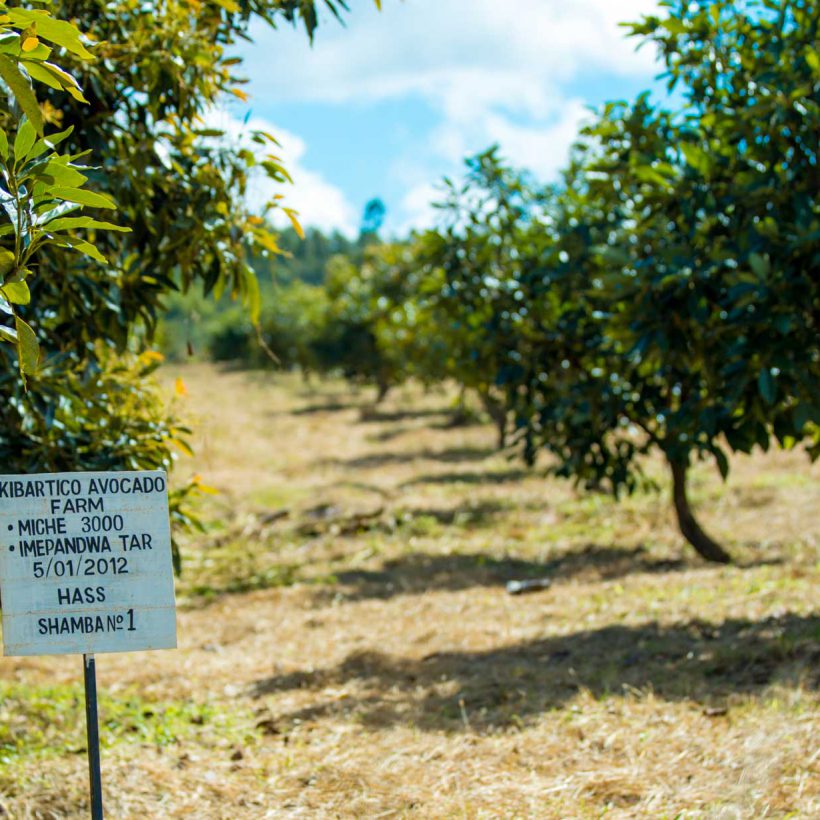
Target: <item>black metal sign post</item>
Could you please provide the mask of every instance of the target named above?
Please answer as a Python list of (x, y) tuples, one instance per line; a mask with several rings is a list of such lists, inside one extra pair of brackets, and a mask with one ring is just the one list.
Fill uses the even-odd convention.
[(83, 654), (84, 674), (88, 753), (92, 820), (103, 820), (103, 811), (99, 737), (95, 658), (94, 654)]

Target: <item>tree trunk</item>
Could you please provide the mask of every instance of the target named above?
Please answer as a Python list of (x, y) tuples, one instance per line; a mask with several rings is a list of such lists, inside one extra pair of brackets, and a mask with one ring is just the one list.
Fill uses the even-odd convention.
[(455, 428), (465, 426), (470, 423), (471, 417), (469, 409), (467, 405), (467, 391), (465, 387), (461, 386), (458, 399), (454, 407), (447, 426)]
[(390, 391), (391, 385), (387, 380), (380, 377), (377, 381), (377, 395), (375, 401), (376, 406), (380, 405), (385, 399)]
[(731, 563), (731, 556), (717, 543), (704, 532), (696, 520), (689, 504), (686, 491), (686, 479), (687, 467), (686, 463), (669, 461), (673, 478), (673, 499), (679, 525), (680, 531), (701, 557), (710, 562), (725, 563)]
[(498, 448), (503, 450), (506, 446), (507, 438), (507, 413), (505, 405), (497, 400), (487, 392), (479, 390), (478, 393), (481, 401), (486, 411), (495, 425), (498, 436)]

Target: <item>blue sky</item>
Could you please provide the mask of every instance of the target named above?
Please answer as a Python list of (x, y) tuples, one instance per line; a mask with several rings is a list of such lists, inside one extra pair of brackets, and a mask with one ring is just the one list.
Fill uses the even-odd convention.
[[(249, 113), (251, 125), (271, 130), (282, 140), (282, 155), (296, 183), (285, 191), (288, 203), (299, 210), (304, 224), (355, 233), (366, 201), (380, 196), (389, 210), (385, 231), (396, 235), (430, 223), (436, 183), (445, 175), (459, 175), (463, 158), (498, 141), (506, 157), (548, 182), (566, 162), (569, 146), (589, 108), (610, 99), (630, 98), (652, 86), (659, 70), (649, 46), (636, 52), (636, 42), (625, 38), (617, 23), (656, 10), (656, 0), (383, 0), (381, 13), (377, 13), (371, 0), (352, 0), (345, 28), (332, 19), (323, 19), (312, 48), (301, 30), (254, 28), (253, 43), (241, 48), (250, 99), (248, 106), (236, 104), (220, 115), (234, 128)], [(273, 192), (261, 182), (252, 195), (261, 200)]]

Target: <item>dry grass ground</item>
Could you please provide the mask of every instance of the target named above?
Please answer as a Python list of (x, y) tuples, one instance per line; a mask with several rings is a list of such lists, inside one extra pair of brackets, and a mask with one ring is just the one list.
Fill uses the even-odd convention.
[[(210, 532), (185, 544), (185, 572), (178, 585), (180, 647), (178, 651), (100, 656), (104, 781), (108, 816), (120, 818), (411, 817), (726, 817), (815, 817), (820, 815), (818, 565), (820, 470), (796, 452), (735, 459), (726, 486), (705, 466), (694, 474), (693, 497), (705, 526), (731, 548), (739, 562), (731, 567), (704, 566), (680, 542), (665, 495), (641, 494), (617, 505), (604, 496), (586, 495), (492, 451), (493, 433), (487, 426), (449, 427), (449, 397), (408, 390), (392, 395), (383, 409), (361, 416), (367, 397), (334, 382), (308, 388), (293, 377), (229, 373), (193, 365), (181, 371), (190, 392), (185, 402), (199, 429), (196, 460), (182, 465), (222, 491), (204, 502)], [(88, 813), (79, 658), (43, 657), (0, 661), (0, 813), (19, 818), (81, 817)], [(551, 577), (551, 588), (518, 598), (504, 592), (507, 580)]]

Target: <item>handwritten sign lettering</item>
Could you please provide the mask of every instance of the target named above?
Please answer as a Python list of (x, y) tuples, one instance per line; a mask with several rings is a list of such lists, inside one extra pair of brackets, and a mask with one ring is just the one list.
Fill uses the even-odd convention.
[(24, 655), (115, 652), (176, 647), (176, 622), (166, 476), (163, 471), (143, 471), (0, 476), (0, 589), (1, 593), (4, 655)]

